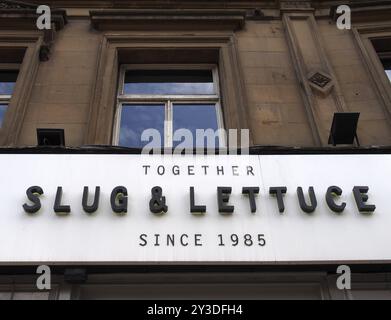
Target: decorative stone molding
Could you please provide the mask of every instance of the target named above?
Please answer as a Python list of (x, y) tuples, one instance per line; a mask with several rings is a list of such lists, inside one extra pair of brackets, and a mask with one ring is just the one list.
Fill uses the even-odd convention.
[(315, 144), (319, 146), (324, 146), (328, 145), (328, 139), (331, 123), (330, 112), (325, 112), (325, 109), (337, 112), (344, 112), (347, 108), (331, 64), (328, 60), (314, 14), (313, 12), (303, 12), (299, 13), (295, 12), (283, 12), (283, 21), (286, 33), (288, 44), (298, 80), (300, 83), (300, 91), (307, 114)]
[(0, 1), (0, 9), (35, 9), (36, 7), (35, 5), (24, 3), (26, 2), (16, 1), (11, 1), (4, 0)]
[[(26, 3), (25, 2), (9, 0), (0, 0), (0, 30), (37, 30), (36, 25), (36, 21), (39, 16), (36, 12), (38, 5)], [(51, 10), (52, 28), (48, 30), (44, 30), (43, 41), (40, 50), (39, 57), (40, 61), (47, 61), (49, 58), (51, 46), (55, 38), (55, 33), (63, 28), (67, 21), (66, 11), (62, 9), (54, 9)]]
[(246, 20), (250, 20), (254, 21), (261, 20), (273, 20), (279, 17), (278, 13), (273, 11), (273, 12), (263, 10), (259, 8), (253, 8), (255, 9), (250, 9), (246, 11)]
[(311, 2), (310, 0), (281, 0), (280, 3), (280, 8), (281, 12), (293, 12), (297, 11), (301, 12), (306, 11), (315, 11), (312, 7)]
[(322, 71), (313, 71), (309, 73), (308, 78), (309, 84), (313, 90), (319, 93), (324, 96), (327, 96), (331, 91), (334, 85), (334, 83), (332, 77), (326, 73)]
[(384, 71), (384, 67), (379, 59), (379, 55), (376, 51), (371, 40), (378, 39), (391, 39), (391, 22), (389, 21), (374, 25), (375, 24), (371, 24), (360, 26), (356, 26), (352, 28), (354, 38), (359, 49), (363, 63), (371, 79), (373, 86), (376, 90), (376, 92), (389, 124), (391, 127), (391, 94), (390, 83), (388, 78)]
[(241, 29), (244, 25), (246, 14), (246, 10), (209, 10), (187, 9), (163, 9), (158, 10), (154, 9), (102, 9), (98, 10), (90, 10), (90, 16), (91, 22), (93, 27), (98, 30), (160, 30), (158, 31), (167, 30), (229, 30), (233, 31)]
[(43, 37), (38, 33), (25, 32), (13, 33), (2, 32), (0, 35), (0, 54), (11, 64), (18, 64), (19, 73), (17, 82), (11, 99), (0, 130), (0, 146), (16, 146), (22, 127), (27, 108), (30, 101), (31, 93), (35, 80), (39, 65), (39, 59), (40, 49), (43, 42)]
[[(150, 61), (154, 63), (173, 63), (202, 63), (217, 64), (219, 68), (219, 76), (223, 109), (224, 122), (226, 129), (248, 129), (248, 113), (245, 89), (242, 79), (240, 64), (237, 54), (236, 42), (232, 33), (213, 35), (209, 34), (173, 35), (133, 35), (116, 33), (105, 33), (102, 42), (93, 94), (90, 105), (89, 119), (85, 145), (112, 145), (113, 120), (116, 109), (117, 84), (119, 65), (130, 63), (137, 63), (139, 56), (143, 62)], [(171, 57), (167, 60), (167, 49)], [(253, 141), (250, 135), (250, 144)]]

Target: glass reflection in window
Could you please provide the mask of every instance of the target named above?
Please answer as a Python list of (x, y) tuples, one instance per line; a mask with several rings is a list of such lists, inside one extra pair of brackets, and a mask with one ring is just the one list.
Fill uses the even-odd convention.
[[(176, 130), (181, 129), (187, 129), (192, 132), (193, 140), (193, 145), (185, 145), (186, 148), (191, 148), (195, 147), (199, 148), (203, 147), (207, 147), (207, 143), (208, 143), (206, 138), (202, 141), (196, 139), (196, 130), (199, 129), (205, 129), (203, 130), (211, 129), (215, 132), (219, 128), (218, 123), (215, 104), (173, 104), (173, 127), (174, 135)], [(181, 141), (173, 141), (173, 147), (177, 146)], [(219, 147), (219, 141), (215, 138), (216, 145), (214, 146)], [(182, 138), (182, 139), (186, 144), (186, 139)]]
[(0, 95), (12, 95), (14, 89), (18, 74), (18, 71), (12, 71), (7, 70), (3, 71), (0, 71)]
[[(144, 147), (149, 141), (142, 141), (142, 134), (144, 130), (152, 128), (158, 130), (162, 139), (164, 139), (164, 130), (165, 108), (165, 104), (142, 104), (138, 105), (128, 104), (122, 104), (119, 134), (119, 145), (122, 146), (140, 148)], [(158, 148), (162, 147), (164, 141), (161, 141), (161, 145), (152, 145), (152, 147)], [(154, 143), (158, 143), (155, 139)]]
[(4, 118), (8, 105), (6, 104), (0, 104), (0, 127), (2, 126)]
[(125, 72), (124, 90), (124, 94), (153, 95), (206, 95), (215, 94), (214, 89), (212, 71), (210, 70), (129, 70)]

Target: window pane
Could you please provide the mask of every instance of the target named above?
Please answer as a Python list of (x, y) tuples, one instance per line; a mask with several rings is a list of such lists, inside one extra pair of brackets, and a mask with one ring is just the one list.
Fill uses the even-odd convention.
[(125, 73), (124, 94), (170, 94), (174, 95), (201, 94), (214, 94), (213, 78), (211, 70), (130, 70)]
[[(206, 137), (202, 141), (197, 141), (196, 136), (196, 129), (213, 129), (214, 133), (218, 128), (217, 116), (215, 104), (174, 104), (173, 109), (173, 125), (174, 135), (176, 130), (181, 129), (187, 129), (191, 131), (193, 139), (193, 143), (186, 143), (186, 148), (201, 147), (206, 147), (208, 146)], [(183, 137), (181, 141), (173, 141), (173, 145), (174, 147), (182, 141), (187, 141)], [(218, 139), (214, 139), (216, 148), (219, 146)]]
[(10, 70), (7, 71), (3, 70), (5, 71), (0, 71), (0, 95), (12, 95), (17, 78), (18, 75), (18, 71)]
[(0, 104), (0, 127), (2, 126), (6, 110), (7, 110), (8, 105), (6, 104)]
[(385, 70), (388, 77), (391, 82), (391, 69), (389, 70)]
[(144, 147), (149, 141), (141, 141), (141, 135), (145, 129), (155, 129), (160, 133), (161, 143), (155, 140), (155, 144), (151, 145), (154, 147), (162, 147), (164, 140), (164, 130), (165, 108), (164, 104), (156, 105), (135, 105), (125, 104), (122, 106), (120, 126), (119, 145), (130, 147)]

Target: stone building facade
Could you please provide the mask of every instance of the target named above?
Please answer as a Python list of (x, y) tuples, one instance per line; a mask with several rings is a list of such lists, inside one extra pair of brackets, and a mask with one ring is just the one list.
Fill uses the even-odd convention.
[[(14, 8), (6, 2), (2, 5), (1, 45), (6, 48), (15, 44), (29, 50), (16, 52), (4, 50), (5, 60), (21, 65), (18, 82), (3, 122), (1, 138), (4, 146), (36, 146), (36, 128), (64, 128), (67, 146), (79, 146), (93, 144), (111, 144), (115, 107), (115, 87), (108, 89), (106, 83), (116, 78), (116, 72), (104, 68), (116, 68), (120, 63), (136, 62), (158, 63), (164, 58), (164, 63), (198, 63), (204, 61), (218, 64), (221, 80), (224, 84), (222, 90), (224, 121), (227, 128), (249, 128), (252, 145), (298, 146), (313, 147), (329, 146), (327, 142), (334, 112), (360, 112), (358, 135), (361, 146), (390, 145), (390, 96), (389, 83), (379, 56), (390, 50), (387, 40), (376, 46), (376, 39), (387, 39), (390, 18), (387, 1), (352, 1), (352, 30), (339, 30), (336, 26), (336, 7), (339, 1), (226, 1), (223, 5), (217, 2), (173, 1), (168, 4), (151, 1), (50, 1), (50, 5), (64, 9), (53, 11), (54, 28), (46, 41), (43, 31), (36, 30), (35, 21), (31, 16), (31, 9), (24, 9), (23, 4)], [(316, 84), (311, 76), (318, 73), (327, 80), (327, 90)], [(46, 42), (50, 52), (45, 62), (38, 59), (40, 48)], [(125, 53), (125, 47), (134, 48), (134, 52)], [(187, 54), (187, 47), (194, 55)]]
[[(387, 150), (391, 143), (391, 0), (242, 0), (214, 1), (84, 0), (46, 0), (51, 9), (51, 30), (38, 30), (36, 26), (38, 0), (25, 2), (0, 0), (0, 82), (14, 83), (12, 89), (0, 94), (1, 115), (0, 144), (5, 150), (37, 146), (37, 129), (64, 129), (65, 147), (78, 148), (95, 145), (106, 146), (118, 144), (120, 103), (119, 90), (124, 82), (123, 66), (144, 70), (152, 66), (189, 66), (196, 71), (200, 65), (217, 67), (218, 87), (217, 97), (221, 118), (219, 126), (228, 129), (249, 129), (250, 146), (293, 148), (316, 150), (342, 148), (330, 145), (329, 136), (335, 113), (359, 113), (357, 139), (351, 144), (341, 146), (348, 149)], [(185, 275), (178, 267), (161, 270), (155, 266), (150, 271), (152, 276), (145, 275), (143, 267), (120, 268), (112, 275), (99, 275), (99, 268), (89, 275), (90, 284), (71, 284), (63, 281), (64, 266), (57, 269), (55, 290), (48, 293), (14, 288), (30, 288), (31, 270), (20, 276), (9, 276), (13, 269), (4, 269), (0, 295), (61, 298), (135, 297), (131, 292), (137, 291), (140, 297), (151, 297), (148, 288), (158, 288), (166, 281), (171, 283), (164, 291), (173, 297), (181, 296), (183, 283), (204, 283), (192, 292), (194, 296), (221, 297), (223, 287), (212, 283), (223, 284), (227, 274), (235, 293), (226, 297), (307, 298), (334, 298), (391, 297), (389, 265), (357, 268), (357, 291), (343, 292), (336, 289), (334, 267), (286, 267), (259, 269), (253, 266), (236, 269), (232, 266), (222, 272), (215, 266), (205, 273), (193, 266), (187, 266)], [(338, 5), (347, 4), (351, 10), (351, 29), (337, 29)], [(127, 291), (118, 284), (126, 284), (133, 290)], [(254, 282), (259, 283), (259, 287), (247, 286)]]

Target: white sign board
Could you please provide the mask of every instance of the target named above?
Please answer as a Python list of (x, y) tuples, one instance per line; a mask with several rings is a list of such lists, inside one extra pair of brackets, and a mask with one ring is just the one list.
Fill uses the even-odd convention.
[[(0, 158), (2, 171), (0, 185), (0, 264), (125, 264), (148, 263), (237, 263), (279, 264), (290, 263), (391, 262), (391, 155), (270, 155), (200, 156), (92, 155), (2, 154)], [(127, 189), (127, 213), (114, 213), (110, 199), (112, 191), (118, 185)], [(160, 186), (168, 209), (159, 215), (150, 211), (151, 189)], [(297, 187), (302, 187), (306, 201), (310, 204), (308, 189), (311, 185), (314, 189), (317, 202), (316, 209), (311, 213), (304, 212), (298, 202)], [(366, 186), (370, 189), (361, 196), (369, 196), (364, 205), (376, 205), (375, 212), (360, 212), (352, 190), (356, 186)], [(343, 195), (332, 198), (336, 204), (347, 203), (342, 213), (332, 212), (325, 199), (326, 191), (331, 186), (339, 186)], [(88, 205), (93, 202), (96, 185), (100, 187), (99, 205), (94, 213), (86, 213), (82, 206), (83, 190), (85, 186), (89, 187)], [(23, 207), (32, 208), (34, 204), (26, 197), (26, 190), (32, 186), (40, 186), (43, 195), (34, 194), (40, 203), (40, 209), (34, 213), (27, 213)], [(283, 198), (285, 212), (279, 212), (276, 197), (269, 194), (269, 188), (284, 186), (288, 189)], [(259, 187), (259, 193), (255, 197), (256, 212), (251, 212), (249, 195), (242, 194), (242, 187)], [(222, 207), (234, 206), (233, 211), (219, 210), (217, 187), (232, 187), (231, 194), (224, 192), (219, 196), (227, 198)], [(54, 207), (58, 186), (62, 187), (61, 206), (70, 205), (70, 212), (55, 213)], [(206, 205), (206, 212), (198, 213), (190, 211), (190, 187), (194, 187), (194, 205)]]

